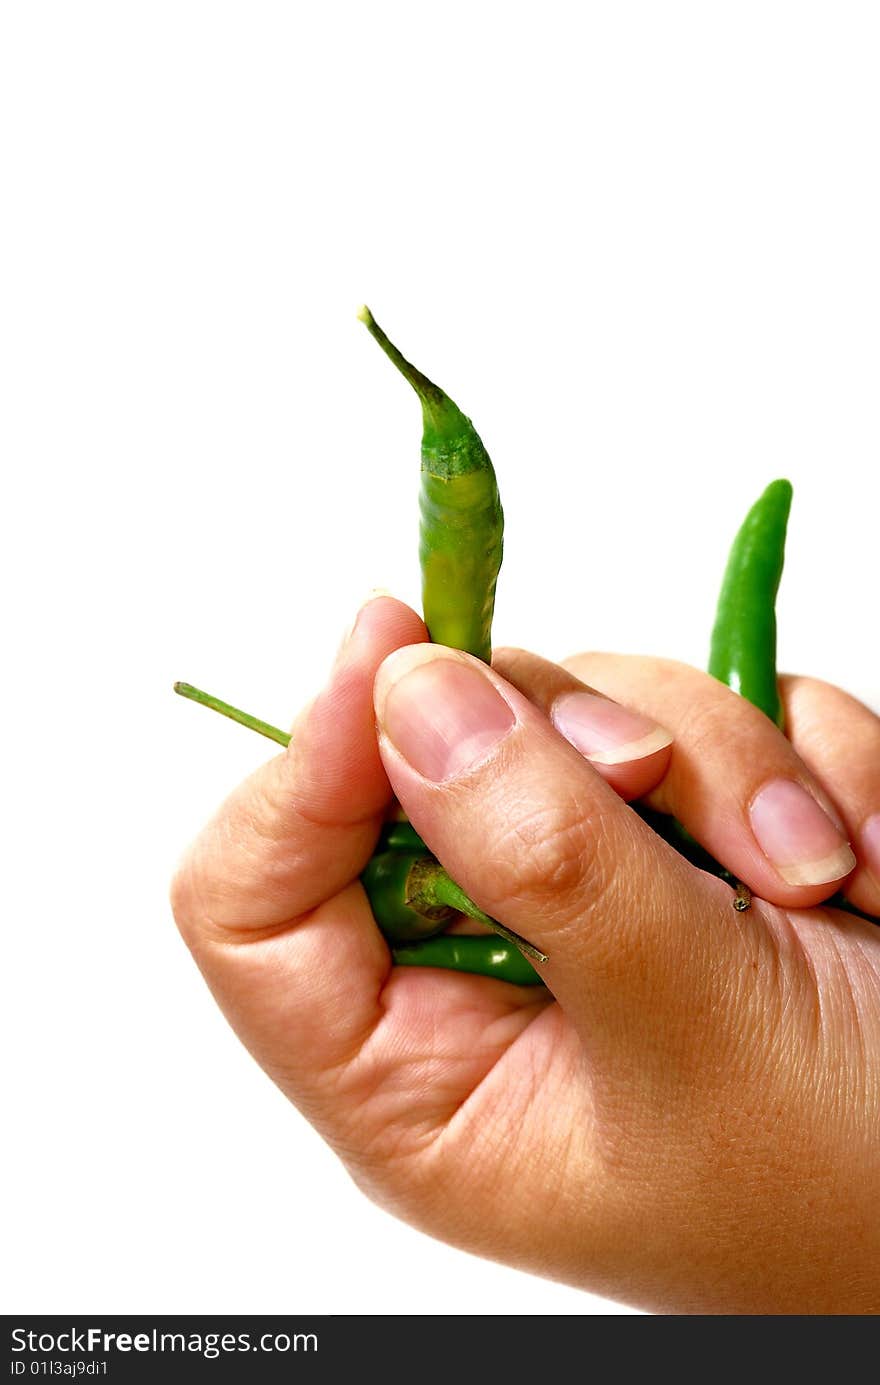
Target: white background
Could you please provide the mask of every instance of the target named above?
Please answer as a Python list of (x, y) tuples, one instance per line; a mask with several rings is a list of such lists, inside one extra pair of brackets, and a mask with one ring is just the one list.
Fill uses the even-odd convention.
[(876, 6), (844, 3), (371, 4), (164, 3), (5, 4), (0, 22), (4, 680), (4, 1172), (5, 1311), (616, 1313), (627, 1309), (443, 1248), (367, 1204), (332, 1154), (250, 1060), (213, 1005), (171, 923), (166, 890), (176, 857), (223, 795), (272, 748), (171, 694), (173, 679), (189, 679), (284, 725), (319, 683), (359, 601), (377, 584), (417, 603), (416, 510), (420, 424), (417, 403), (354, 317), (364, 300), (403, 349), (472, 415), (495, 461), (508, 521), (495, 636), (556, 657), (588, 646), (663, 653), (702, 664), (728, 540), (767, 481), (787, 474), (796, 490), (779, 612), (781, 666), (826, 676), (880, 707), (876, 632), (880, 328), (879, 50)]

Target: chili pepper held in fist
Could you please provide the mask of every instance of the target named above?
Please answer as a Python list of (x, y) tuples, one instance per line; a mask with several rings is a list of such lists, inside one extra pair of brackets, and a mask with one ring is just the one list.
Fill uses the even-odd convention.
[[(787, 523), (793, 491), (787, 479), (772, 482), (753, 505), (732, 543), (717, 606), (710, 652), (709, 673), (750, 704), (769, 716), (781, 730), (785, 728), (785, 711), (777, 670), (775, 603), (784, 564)], [(705, 840), (700, 841), (674, 817), (659, 814), (644, 806), (639, 810), (646, 821), (694, 864), (731, 882), (736, 888), (734, 907), (741, 910), (750, 907), (751, 891), (708, 853)], [(770, 789), (770, 799), (756, 795), (753, 814), (760, 823), (776, 793), (780, 805), (775, 815), (783, 829), (788, 819), (789, 835), (796, 834), (809, 804), (792, 782), (777, 790)], [(831, 854), (824, 860), (818, 855), (808, 868), (812, 877), (830, 879), (848, 874), (855, 863), (851, 850), (835, 840), (835, 834), (825, 833)], [(830, 901), (835, 907), (867, 917), (873, 917), (838, 891)], [(771, 832), (771, 850), (779, 851), (779, 831)], [(793, 873), (805, 884), (804, 866), (799, 865)], [(857, 894), (862, 893), (858, 875), (852, 883)]]
[(518, 985), (533, 986), (543, 984), (542, 978), (514, 944), (496, 937), (447, 934), (424, 940), (395, 946), (392, 951), (395, 965), (438, 968), (485, 976)]
[[(783, 715), (777, 680), (776, 598), (784, 564), (786, 530), (793, 489), (786, 479), (772, 482), (751, 508), (731, 546), (717, 604), (710, 649), (709, 673), (772, 718), (782, 729)], [(734, 908), (743, 912), (751, 906), (751, 891), (708, 853), (675, 817), (664, 818), (647, 809), (641, 816), (688, 860), (728, 881), (734, 887)]]
[[(603, 693), (629, 685), (643, 717), (658, 696), (681, 733), (657, 803), (694, 830), (703, 821), (715, 852), (762, 894), (747, 915), (734, 915), (727, 886), (689, 865), (640, 821), (597, 771), (609, 757), (609, 716), (603, 699), (573, 676), (519, 651), (496, 651), (497, 668), (424, 642), (416, 614), (385, 597), (365, 608), (330, 683), (296, 724), (293, 744), (238, 790), (191, 851), (174, 884), (174, 914), (213, 992), (253, 1054), (345, 1160), (355, 1179), (372, 1197), (423, 1230), (481, 1254), (659, 1311), (745, 1313), (876, 1312), (880, 1279), (880, 929), (816, 905), (834, 885), (790, 883), (748, 835), (757, 770), (805, 786), (818, 806), (831, 789), (847, 823), (870, 822), (880, 810), (877, 718), (833, 689), (817, 703), (783, 681), (793, 745), (755, 709), (706, 674), (669, 665), (634, 677), (632, 661), (594, 655), (582, 665)], [(486, 910), (545, 945), (547, 990), (418, 966), (393, 966), (357, 878), (375, 845), (392, 791), (416, 829)], [(783, 871), (846, 837), (803, 811), (799, 841), (777, 839)], [(819, 733), (830, 705), (858, 752), (860, 779)], [(827, 757), (818, 783), (796, 747)], [(857, 840), (867, 888), (872, 871), (869, 835)], [(617, 724), (620, 752), (649, 738)], [(765, 802), (760, 830), (773, 836), (772, 802)], [(467, 729), (468, 755), (452, 732), (456, 719)]]
[[(486, 926), (523, 954), (543, 963), (548, 958), (523, 938), (481, 912), (429, 852), (425, 844), (408, 822), (393, 820), (384, 825), (377, 846), (361, 877), (374, 917), (385, 937), (397, 943), (430, 937), (455, 920), (460, 913)], [(286, 748), (290, 745), (292, 735), (190, 684), (178, 681), (174, 685), (174, 692), (253, 730)], [(486, 972), (486, 964), (477, 948), (456, 955), (452, 969)], [(514, 980), (523, 970), (506, 962), (510, 949), (492, 954), (490, 974), (501, 977), (509, 970)], [(428, 965), (427, 956), (443, 957), (443, 948), (420, 955), (418, 961), (402, 960), (400, 964)], [(477, 965), (468, 969), (463, 959), (471, 957)]]

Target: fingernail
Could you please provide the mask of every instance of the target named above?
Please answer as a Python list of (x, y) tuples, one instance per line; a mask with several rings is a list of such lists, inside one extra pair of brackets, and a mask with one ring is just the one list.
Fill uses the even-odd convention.
[(794, 781), (777, 778), (761, 790), (751, 804), (750, 815), (752, 829), (759, 844), (783, 880), (792, 885), (813, 885), (832, 882), (850, 873), (856, 863), (854, 853), (833, 822), (808, 791)]
[(579, 691), (561, 695), (551, 706), (551, 719), (559, 732), (590, 761), (604, 765), (614, 765), (643, 758), (671, 744), (673, 736), (651, 720), (599, 695)]
[(383, 664), (376, 686), (377, 714), (381, 727), (396, 749), (422, 777), (441, 784), (461, 775), (486, 760), (515, 724), (516, 716), (490, 680), (473, 662), (437, 652), (436, 646), (416, 646), (399, 651)]
[(867, 861), (868, 868), (876, 880), (880, 884), (880, 813), (872, 815), (861, 828), (860, 837), (863, 851)]

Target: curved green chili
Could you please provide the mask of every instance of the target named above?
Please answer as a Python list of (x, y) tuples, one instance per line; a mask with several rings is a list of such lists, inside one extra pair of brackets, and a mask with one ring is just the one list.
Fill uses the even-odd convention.
[[(750, 509), (731, 546), (718, 601), (711, 641), (708, 672), (768, 715), (780, 729), (784, 729), (784, 712), (778, 687), (777, 660), (776, 598), (784, 564), (786, 534), (793, 489), (787, 479), (772, 481)], [(741, 881), (731, 880), (735, 887), (734, 908), (741, 912), (751, 906), (751, 892)]]
[(424, 941), (392, 948), (392, 954), (395, 965), (431, 967), (483, 975), (520, 985), (542, 985), (542, 979), (516, 946), (504, 940), (487, 935), (479, 936), (459, 935), (447, 933)]
[[(793, 488), (786, 479), (772, 482), (753, 505), (735, 537), (729, 553), (715, 614), (708, 667), (710, 674), (760, 708), (782, 729), (784, 718), (777, 680), (775, 603), (784, 562), (785, 542)], [(747, 887), (719, 864), (674, 817), (637, 809), (645, 821), (694, 865), (728, 881), (734, 888), (734, 908), (741, 912), (750, 907), (751, 895)]]
[(503, 514), (492, 462), (472, 423), (449, 397), (411, 364), (390, 341), (365, 306), (358, 315), (377, 342), (414, 389), (421, 402), (423, 418), (420, 506), (420, 556), (424, 618), (432, 641), (471, 653), (489, 663), (491, 655), (491, 629), (497, 579), (503, 550)]
[(775, 602), (784, 562), (786, 531), (792, 496), (791, 482), (781, 479), (771, 483), (749, 511), (733, 542), (725, 571), (712, 634), (708, 672), (765, 712), (783, 730), (784, 716), (777, 683)]

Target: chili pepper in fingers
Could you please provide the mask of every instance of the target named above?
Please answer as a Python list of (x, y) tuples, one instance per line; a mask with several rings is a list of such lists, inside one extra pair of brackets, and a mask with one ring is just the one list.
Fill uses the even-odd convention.
[(429, 937), (445, 929), (456, 916), (456, 909), (425, 898), (423, 878), (434, 862), (433, 858), (421, 852), (386, 850), (373, 855), (362, 873), (361, 878), (375, 920), (386, 939), (395, 942), (406, 942)]
[[(516, 933), (481, 910), (428, 852), (421, 838), (410, 828), (411, 838), (420, 845), (409, 855), (419, 859), (419, 869), (410, 877), (405, 867), (395, 874), (389, 864), (384, 877), (379, 870), (376, 876), (377, 898), (389, 917), (392, 911), (389, 903), (393, 880), (403, 893), (398, 901), (402, 910), (408, 910), (433, 924), (438, 909), (445, 909), (447, 922), (455, 913), (462, 913), (482, 923), (536, 961), (547, 962), (547, 956)], [(189, 684), (179, 682), (174, 685), (175, 692), (213, 710), (286, 747), (291, 739), (289, 734)], [(396, 849), (378, 853), (405, 862), (407, 854)], [(389, 823), (384, 830), (393, 831), (405, 825), (400, 823)], [(402, 927), (406, 914), (401, 911), (399, 923), (390, 926)], [(423, 928), (416, 936), (425, 936)]]
[[(780, 479), (770, 483), (748, 513), (734, 539), (725, 570), (712, 633), (708, 672), (767, 714), (781, 730), (784, 726), (784, 712), (778, 687), (777, 668), (777, 635), (775, 605), (784, 563), (786, 533), (793, 488), (788, 480)], [(741, 912), (750, 908), (751, 893), (744, 883), (735, 880), (734, 908)]]
[[(784, 717), (777, 683), (775, 603), (783, 566), (787, 523), (793, 491), (787, 479), (772, 482), (750, 510), (732, 543), (717, 604), (708, 668), (709, 673), (762, 710), (782, 729)], [(639, 814), (692, 864), (729, 882), (734, 888), (733, 906), (739, 913), (750, 908), (751, 894), (747, 887), (719, 864), (675, 818), (639, 808)]]
[(451, 878), (436, 859), (424, 851), (387, 850), (373, 855), (361, 875), (374, 917), (380, 929), (389, 941), (402, 942), (429, 937), (442, 931), (459, 912), (486, 925), (509, 944), (539, 961), (547, 961), (546, 956), (478, 908)]
[(784, 562), (786, 531), (792, 496), (792, 485), (782, 478), (771, 483), (749, 511), (731, 546), (718, 604), (712, 636), (708, 672), (765, 712), (783, 730), (784, 714), (777, 684), (775, 603)]
[(489, 976), (518, 985), (542, 985), (542, 979), (516, 946), (504, 940), (487, 935), (478, 936), (447, 934), (426, 940), (392, 948), (392, 955), (396, 965), (430, 967)]
[(472, 919), (485, 925), (506, 941), (534, 960), (543, 963), (549, 960), (545, 954), (518, 934), (484, 912), (473, 902), (440, 864), (432, 859), (432, 863), (424, 869), (419, 884), (419, 894), (415, 897), (426, 904), (445, 904)]
[(432, 641), (471, 653), (487, 662), (491, 656), (491, 629), (497, 579), (502, 559), (503, 515), (494, 470), (486, 449), (471, 422), (448, 396), (410, 363), (390, 341), (365, 306), (358, 315), (377, 342), (414, 389), (421, 402), (423, 418), (420, 506), (420, 556), (424, 618)]

